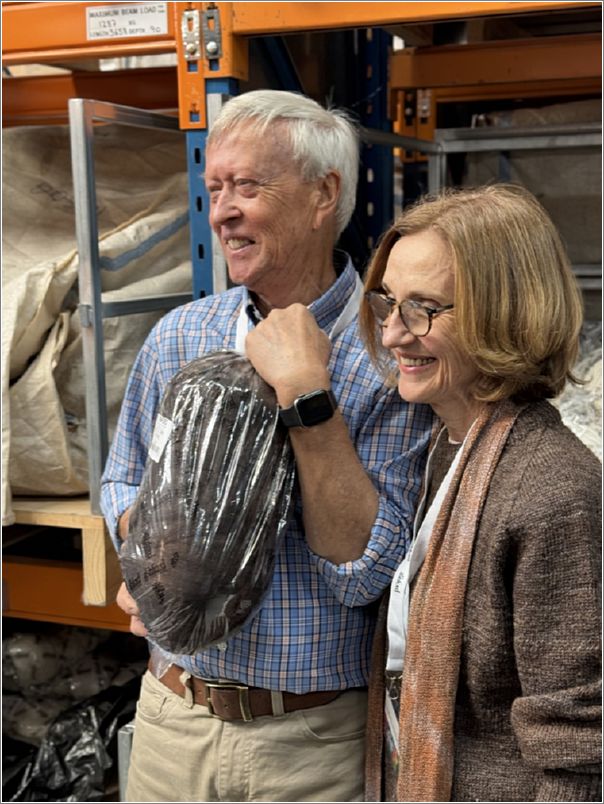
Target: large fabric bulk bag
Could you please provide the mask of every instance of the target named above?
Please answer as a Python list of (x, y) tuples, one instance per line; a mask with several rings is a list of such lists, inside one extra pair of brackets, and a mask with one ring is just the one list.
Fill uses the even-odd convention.
[(152, 643), (171, 653), (188, 654), (223, 641), (239, 630), (257, 611), (271, 583), (275, 559), (289, 516), (295, 473), (293, 454), (285, 428), (280, 424), (274, 391), (263, 381), (246, 358), (234, 352), (215, 352), (190, 362), (173, 377), (164, 392), (139, 493), (131, 511), (128, 537), (119, 555), (127, 588), (138, 604)]

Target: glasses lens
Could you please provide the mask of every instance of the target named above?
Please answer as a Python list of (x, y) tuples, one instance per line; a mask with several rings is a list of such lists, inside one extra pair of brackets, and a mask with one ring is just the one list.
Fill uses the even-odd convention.
[(391, 312), (391, 307), (385, 297), (376, 292), (369, 292), (367, 296), (370, 306), (378, 324), (383, 325), (388, 318)]
[(404, 324), (411, 334), (418, 336), (424, 336), (430, 331), (430, 317), (424, 308), (420, 306), (416, 306), (405, 300), (400, 306), (400, 313)]

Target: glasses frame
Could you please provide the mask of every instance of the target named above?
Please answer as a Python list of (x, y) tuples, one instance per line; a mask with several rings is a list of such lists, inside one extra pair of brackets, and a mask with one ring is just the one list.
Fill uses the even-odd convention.
[[(371, 298), (378, 298), (387, 304), (390, 311), (383, 321), (378, 321), (378, 325), (383, 328), (387, 326), (387, 323), (396, 308), (398, 311), (400, 320), (405, 328), (416, 337), (425, 337), (431, 331), (433, 319), (440, 314), (453, 309), (455, 305), (451, 304), (438, 307), (431, 307), (411, 299), (405, 299), (400, 302), (397, 302), (386, 294), (377, 290), (372, 290), (365, 293), (365, 298), (368, 302), (374, 316), (378, 320), (374, 310), (371, 306)], [(412, 331), (405, 319), (403, 311), (404, 304), (414, 309), (420, 309), (428, 315), (428, 324), (426, 332), (420, 334)]]

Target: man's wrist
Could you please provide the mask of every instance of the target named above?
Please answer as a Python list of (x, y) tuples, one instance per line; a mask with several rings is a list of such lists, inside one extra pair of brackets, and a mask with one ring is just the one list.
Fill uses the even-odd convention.
[(295, 400), (300, 397), (318, 390), (322, 390), (329, 391), (331, 384), (331, 378), (327, 372), (317, 372), (317, 375), (309, 375), (303, 378), (299, 378), (295, 381), (276, 390), (278, 404), (282, 408), (287, 408), (294, 404)]
[(337, 409), (337, 401), (332, 390), (318, 389), (310, 393), (304, 394), (296, 398), (291, 406), (287, 408), (280, 408), (279, 416), (282, 424), (288, 428), (297, 427), (309, 428), (330, 420)]

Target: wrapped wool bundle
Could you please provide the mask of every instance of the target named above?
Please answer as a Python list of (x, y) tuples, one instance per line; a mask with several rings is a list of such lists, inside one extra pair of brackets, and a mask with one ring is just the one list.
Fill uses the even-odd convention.
[(275, 558), (288, 518), (295, 473), (293, 456), (285, 428), (279, 422), (275, 394), (242, 355), (227, 351), (212, 353), (190, 362), (171, 379), (162, 399), (141, 486), (130, 516), (128, 537), (119, 555), (127, 588), (137, 602), (151, 641), (170, 653), (189, 654), (223, 641), (242, 627), (257, 611), (270, 585)]

